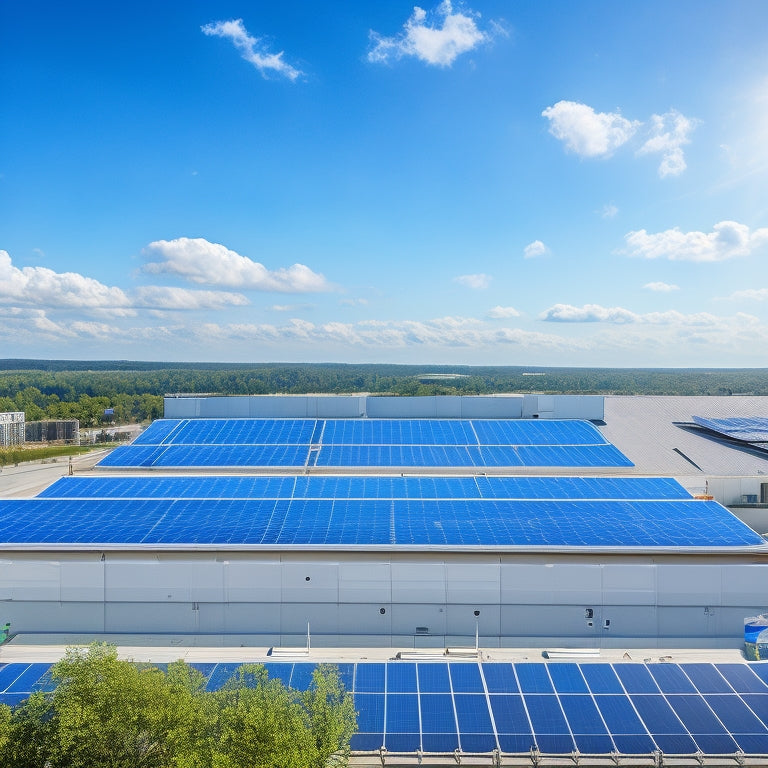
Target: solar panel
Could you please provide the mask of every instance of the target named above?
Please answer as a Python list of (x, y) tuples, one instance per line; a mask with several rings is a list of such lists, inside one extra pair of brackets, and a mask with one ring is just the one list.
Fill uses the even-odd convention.
[(6, 544), (140, 544), (343, 545), (423, 545), (526, 547), (704, 547), (763, 546), (763, 539), (716, 502), (695, 500), (641, 501), (562, 501), (475, 499), (364, 499), (216, 498), (188, 499), (146, 498), (39, 498), (0, 500), (0, 540)]
[(630, 462), (589, 422), (574, 420), (348, 419), (187, 419), (155, 421), (132, 445), (116, 448), (98, 464), (104, 467), (216, 467), (275, 466), (372, 467), (632, 466)]
[[(341, 665), (341, 672), (353, 695), (359, 729), (352, 739), (352, 750), (375, 752), (383, 745), (391, 752), (491, 752), (498, 747), (502, 752), (527, 753), (535, 747), (543, 752), (570, 756), (576, 748), (581, 754), (649, 755), (657, 749), (666, 755), (735, 755), (739, 750), (747, 756), (768, 753), (768, 693), (665, 693), (606, 693), (564, 692), (581, 687), (577, 681), (592, 681), (595, 688), (612, 688), (621, 679), (634, 688), (653, 690), (653, 680), (680, 681), (690, 673), (706, 687), (713, 687), (707, 672), (720, 674), (715, 666), (707, 664), (553, 663), (447, 662), (437, 661), (415, 663), (394, 661), (386, 663), (365, 662)], [(0, 666), (0, 701), (15, 706), (35, 690), (51, 690), (49, 664), (11, 664)], [(269, 662), (265, 665), (269, 675), (304, 691), (310, 684), (315, 663)], [(237, 671), (238, 663), (194, 664), (206, 677), (206, 690), (218, 690)], [(721, 665), (734, 680), (750, 679), (756, 664)], [(462, 692), (458, 688), (475, 689), (484, 679), (489, 691)], [(444, 688), (449, 680), (453, 690), (429, 691), (425, 688)], [(526, 693), (519, 694), (517, 680)]]
[(732, 439), (748, 442), (768, 442), (768, 417), (744, 417), (712, 418), (693, 416), (693, 421), (700, 426), (723, 435)]

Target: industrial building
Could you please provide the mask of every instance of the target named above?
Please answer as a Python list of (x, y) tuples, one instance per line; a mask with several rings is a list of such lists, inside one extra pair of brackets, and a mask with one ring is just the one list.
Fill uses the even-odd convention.
[[(64, 477), (36, 499), (0, 501), (4, 566), (0, 579), (6, 617), (21, 631), (157, 632), (216, 633), (260, 639), (258, 644), (289, 645), (300, 642), (310, 624), (315, 645), (364, 645), (415, 648), (463, 645), (478, 639), (486, 648), (560, 644), (587, 647), (736, 647), (741, 642), (744, 617), (761, 613), (768, 600), (768, 548), (763, 539), (714, 500), (696, 499), (680, 482), (643, 473), (583, 415), (591, 414), (599, 424), (605, 414), (603, 398), (233, 398), (173, 397), (167, 399), (166, 415), (130, 445), (115, 449), (100, 463), (98, 477)], [(686, 439), (711, 442), (680, 429)]]
[[(768, 755), (768, 681), (760, 665), (600, 663), (614, 649), (737, 649), (743, 641), (744, 619), (768, 608), (768, 546), (762, 534), (761, 475), (768, 470), (768, 454), (702, 433), (694, 418), (756, 417), (767, 404), (760, 398), (613, 398), (518, 396), (481, 398), (261, 397), (232, 398), (168, 396), (165, 415), (130, 445), (112, 450), (94, 472), (61, 478), (34, 498), (0, 500), (2, 617), (19, 632), (110, 636), (139, 633), (211, 638), (211, 644), (262, 647), (301, 655), (301, 650), (359, 647), (362, 657), (386, 651), (385, 661), (360, 660), (342, 668), (360, 713), (354, 760), (360, 765), (541, 765), (570, 756), (575, 765), (735, 765)], [(582, 661), (496, 663), (483, 654), (507, 654), (517, 648), (561, 649)], [(311, 665), (269, 659), (270, 674), (305, 682)], [(40, 669), (20, 673), (27, 683), (0, 680), (0, 698), (18, 696), (43, 673)], [(220, 673), (206, 667), (211, 688), (222, 683), (226, 664)]]
[(0, 447), (10, 447), (24, 444), (25, 432), (25, 416), (24, 412), (5, 412), (0, 414)]
[(79, 443), (79, 421), (75, 419), (65, 419), (61, 420), (44, 420), (40, 421), (26, 422), (25, 429), (25, 438), (26, 442), (59, 442), (71, 444)]

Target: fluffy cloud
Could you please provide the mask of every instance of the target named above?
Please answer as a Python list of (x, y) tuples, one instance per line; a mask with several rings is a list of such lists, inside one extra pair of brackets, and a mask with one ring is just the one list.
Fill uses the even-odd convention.
[(645, 325), (669, 325), (703, 327), (716, 327), (721, 323), (721, 319), (714, 315), (707, 313), (698, 313), (687, 315), (674, 310), (641, 314), (619, 307), (613, 307), (607, 308), (600, 305), (590, 304), (579, 307), (566, 304), (556, 304), (541, 314), (540, 319), (551, 322), (576, 323), (640, 324)]
[(644, 285), (643, 288), (651, 291), (658, 292), (670, 292), (674, 291), (679, 290), (679, 286), (673, 284), (669, 284), (662, 282), (651, 282)]
[(539, 240), (535, 240), (529, 244), (524, 249), (523, 254), (525, 259), (536, 258), (548, 254), (549, 250), (543, 242)]
[[(20, 307), (32, 306), (49, 310), (70, 311), (78, 310), (87, 313), (117, 317), (133, 317), (139, 309), (164, 310), (192, 310), (221, 309), (232, 306), (243, 306), (249, 303), (246, 297), (241, 294), (222, 291), (200, 291), (174, 287), (146, 286), (127, 291), (120, 288), (107, 286), (92, 278), (75, 273), (58, 273), (44, 267), (25, 267), (21, 269), (14, 266), (8, 252), (0, 250), (0, 302), (12, 303)], [(47, 317), (46, 322), (53, 322)]]
[(739, 301), (746, 300), (763, 301), (768, 299), (768, 288), (764, 288), (760, 289), (747, 289), (733, 292), (726, 298)]
[(663, 258), (674, 261), (715, 262), (737, 257), (748, 256), (768, 243), (768, 228), (757, 229), (751, 232), (748, 226), (732, 221), (724, 221), (715, 225), (711, 233), (693, 231), (685, 233), (676, 228), (652, 234), (647, 233), (645, 229), (629, 232), (625, 237), (628, 255), (649, 259)]
[(513, 307), (508, 307), (496, 306), (490, 310), (487, 314), (488, 317), (494, 319), (506, 319), (515, 317), (519, 317), (521, 313)]
[(654, 153), (662, 153), (662, 160), (658, 169), (659, 177), (676, 176), (682, 173), (686, 167), (682, 146), (690, 142), (689, 136), (698, 122), (688, 118), (674, 109), (662, 115), (652, 115), (649, 127), (650, 136), (638, 151), (639, 155)]
[(465, 13), (454, 11), (451, 0), (443, 0), (431, 14), (417, 6), (399, 34), (391, 37), (384, 37), (374, 31), (370, 31), (371, 48), (368, 53), (368, 61), (376, 63), (382, 63), (408, 56), (413, 56), (430, 65), (446, 67), (451, 65), (459, 55), (470, 51), (490, 39), (489, 33), (480, 30), (476, 22), (480, 15), (469, 11)]
[[(658, 171), (660, 178), (679, 175), (687, 168), (682, 147), (690, 142), (690, 135), (698, 123), (695, 119), (686, 117), (675, 109), (661, 115), (653, 114), (647, 122), (626, 120), (619, 112), (607, 113), (597, 112), (591, 107), (583, 103), (568, 101), (561, 101), (543, 111), (542, 115), (550, 121), (549, 132), (564, 143), (567, 148), (582, 157), (606, 157), (625, 144), (642, 129), (646, 138), (637, 151), (637, 155), (656, 154), (661, 153), (662, 158)], [(604, 218), (614, 215), (616, 211), (614, 206), (604, 208)], [(606, 216), (605, 211), (614, 211)]]
[(243, 306), (249, 304), (248, 299), (241, 294), (222, 291), (198, 291), (175, 287), (147, 286), (136, 289), (132, 294), (135, 305), (144, 308), (171, 310), (186, 310), (219, 309), (231, 306)]
[(631, 138), (639, 126), (639, 122), (627, 120), (618, 113), (598, 113), (591, 107), (585, 104), (569, 101), (561, 101), (543, 111), (542, 115), (550, 121), (549, 131), (554, 136), (565, 143), (568, 149), (583, 157), (592, 157), (607, 156), (624, 144)]
[(477, 274), (470, 274), (458, 276), (454, 278), (454, 282), (473, 289), (484, 289), (488, 288), (492, 279), (490, 275), (481, 273)]
[(400, 349), (409, 347), (432, 346), (441, 348), (450, 347), (494, 347), (500, 344), (517, 345), (534, 350), (544, 348), (564, 351), (573, 349), (575, 341), (546, 334), (510, 328), (492, 328), (473, 318), (444, 317), (425, 321), (369, 321), (357, 323), (332, 322), (320, 324), (294, 319), (282, 327), (269, 324), (207, 325), (199, 329), (200, 340), (204, 343), (232, 339), (253, 343), (276, 343), (299, 341), (316, 345), (336, 345)]
[(607, 219), (614, 218), (618, 212), (618, 208), (612, 204), (605, 204), (600, 212), (603, 219)]
[(129, 313), (132, 303), (128, 295), (121, 288), (107, 286), (94, 279), (72, 272), (58, 273), (43, 267), (26, 267), (19, 269), (13, 265), (10, 255), (5, 250), (0, 250), (0, 301), (10, 301), (24, 305), (71, 309), (95, 310), (120, 315)]
[(229, 39), (244, 59), (256, 67), (265, 78), (272, 72), (294, 81), (302, 75), (301, 71), (286, 63), (283, 59), (283, 52), (276, 53), (270, 53), (260, 38), (255, 38), (249, 35), (241, 18), (227, 21), (219, 21), (207, 24), (200, 28), (205, 35)]
[(216, 243), (212, 243), (202, 238), (189, 238), (183, 237), (171, 241), (161, 240), (150, 243), (146, 250), (151, 255), (158, 255), (162, 261), (148, 263), (143, 267), (146, 272), (156, 274), (164, 273), (176, 275), (195, 283), (239, 288), (244, 289), (288, 293), (325, 292), (333, 289), (323, 275), (314, 272), (308, 267), (298, 263), (286, 268), (270, 271), (265, 266)]

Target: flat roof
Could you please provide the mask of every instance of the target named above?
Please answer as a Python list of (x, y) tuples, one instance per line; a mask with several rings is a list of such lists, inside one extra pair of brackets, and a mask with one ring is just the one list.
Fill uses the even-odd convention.
[(365, 549), (424, 549), (526, 551), (658, 549), (704, 551), (767, 550), (768, 543), (716, 502), (691, 498), (674, 480), (654, 478), (479, 477), (403, 478), (369, 477), (162, 477), (154, 478), (62, 478), (36, 499), (0, 500), (0, 539), (2, 548), (33, 547), (191, 547)]

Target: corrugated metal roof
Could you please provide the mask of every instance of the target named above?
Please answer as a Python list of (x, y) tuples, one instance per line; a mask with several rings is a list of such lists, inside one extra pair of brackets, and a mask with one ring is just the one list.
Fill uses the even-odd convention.
[(686, 424), (693, 425), (693, 415), (714, 418), (754, 416), (768, 416), (768, 397), (748, 396), (675, 397), (671, 396), (605, 396), (605, 425), (600, 428), (604, 435), (635, 464), (634, 468), (622, 470), (622, 474), (661, 474), (680, 478), (711, 475), (740, 476), (768, 475), (768, 454), (727, 443)]

